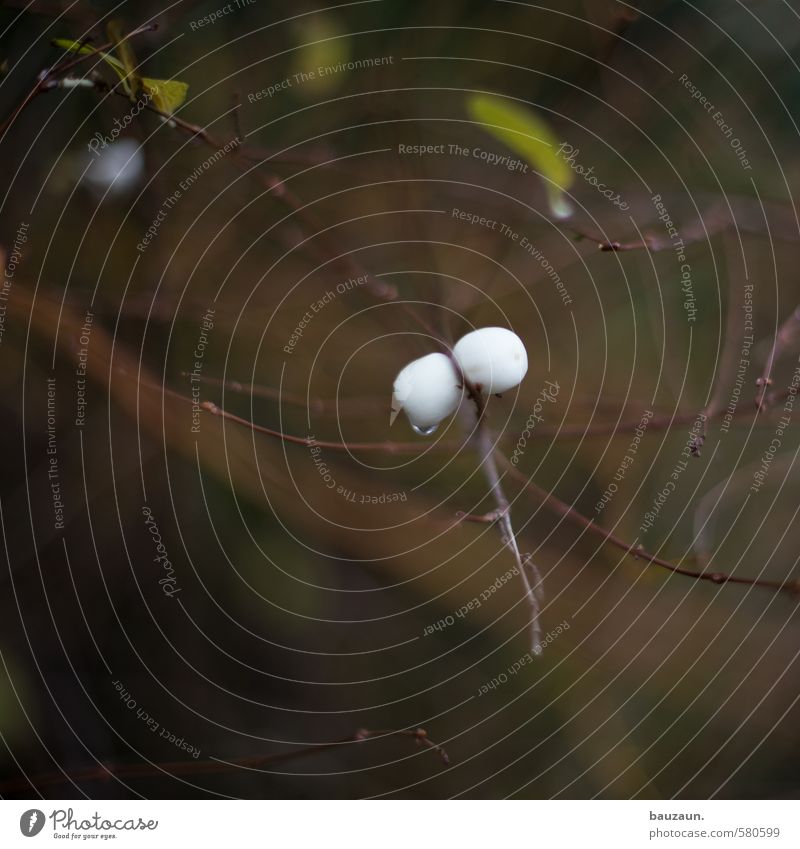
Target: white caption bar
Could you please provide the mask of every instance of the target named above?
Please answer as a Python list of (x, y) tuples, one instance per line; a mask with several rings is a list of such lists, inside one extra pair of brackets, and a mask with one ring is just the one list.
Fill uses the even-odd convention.
[(413, 845), (470, 847), (515, 846), (613, 847), (617, 849), (652, 847), (798, 847), (800, 843), (796, 801), (755, 801), (618, 801), (225, 801), (22, 801), (0, 801), (0, 845), (7, 847), (96, 842), (114, 845), (164, 847), (323, 846), (327, 849), (355, 849), (369, 847), (406, 849)]

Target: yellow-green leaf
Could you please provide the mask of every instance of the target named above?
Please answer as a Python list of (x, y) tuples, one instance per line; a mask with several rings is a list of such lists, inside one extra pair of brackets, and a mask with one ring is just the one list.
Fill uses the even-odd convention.
[[(122, 62), (111, 54), (96, 50), (87, 44), (67, 39), (54, 39), (53, 44), (61, 49), (84, 55), (95, 54), (109, 64), (119, 77), (127, 93), (133, 98), (140, 87), (151, 97), (154, 106), (160, 111), (170, 115), (185, 101), (188, 90), (188, 84), (177, 80), (164, 80), (142, 77), (130, 72)], [(132, 52), (126, 54), (129, 62), (135, 62)], [(130, 70), (136, 67), (135, 63)]]
[(188, 84), (177, 80), (159, 80), (143, 77), (141, 81), (142, 86), (152, 99), (154, 105), (159, 111), (170, 114), (176, 111), (186, 99), (188, 90)]
[(141, 79), (137, 70), (138, 63), (129, 41), (124, 38), (122, 27), (120, 22), (116, 20), (110, 20), (106, 27), (107, 34), (115, 49), (126, 75), (125, 86), (128, 93), (132, 95), (140, 90)]
[(72, 52), (85, 55), (93, 54), (98, 56), (104, 60), (117, 74), (122, 82), (126, 91), (129, 95), (133, 92), (128, 84), (128, 75), (122, 63), (113, 56), (105, 52), (96, 50), (87, 44), (66, 39), (56, 39), (51, 43), (60, 48)]
[(467, 107), (470, 117), (482, 126), (484, 130), (523, 158), (543, 175), (552, 213), (561, 218), (570, 217), (572, 210), (564, 193), (573, 182), (573, 173), (566, 161), (558, 155), (558, 142), (546, 122), (532, 110), (497, 96), (480, 94), (469, 97)]
[(293, 86), (299, 95), (309, 99), (330, 93), (342, 85), (348, 76), (346, 67), (350, 59), (350, 41), (346, 29), (330, 14), (302, 18), (302, 22), (295, 27), (296, 36), (300, 45), (293, 58), (291, 70), (293, 77)]

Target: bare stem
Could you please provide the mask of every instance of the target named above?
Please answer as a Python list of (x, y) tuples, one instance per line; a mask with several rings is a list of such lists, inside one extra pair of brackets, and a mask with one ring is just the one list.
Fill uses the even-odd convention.
[[(638, 240), (631, 242), (624, 242), (613, 240), (567, 225), (567, 229), (574, 233), (578, 239), (585, 239), (596, 243), (598, 250), (602, 252), (622, 252), (643, 249), (653, 252), (665, 250), (672, 247), (672, 240), (662, 235), (646, 234), (643, 240)], [(697, 242), (706, 240), (730, 224), (720, 204), (715, 204), (700, 217), (684, 226), (681, 231), (684, 246)]]
[[(481, 395), (465, 381), (465, 386), (471, 399), (475, 403), (476, 417), (475, 437), (481, 466), (497, 509), (490, 515), (500, 529), (502, 543), (513, 556), (524, 586), (526, 599), (530, 608), (531, 621), (530, 626), (531, 649), (536, 655), (541, 653), (540, 599), (541, 587), (541, 580), (536, 567), (530, 557), (523, 557), (519, 549), (511, 518), (510, 505), (502, 486), (502, 479), (497, 466), (494, 439), (486, 421), (484, 402)], [(530, 565), (536, 584), (532, 585), (526, 570)]]
[(671, 572), (699, 580), (705, 580), (717, 584), (731, 583), (759, 587), (775, 591), (782, 591), (797, 596), (800, 592), (800, 580), (777, 581), (737, 576), (718, 571), (693, 570), (678, 566), (645, 550), (641, 544), (628, 543), (596, 523), (556, 496), (540, 487), (516, 469), (507, 458), (501, 455), (503, 465), (509, 475), (523, 484), (526, 490), (536, 496), (538, 500), (554, 512), (623, 551), (629, 556), (663, 568)]
[(279, 401), (283, 404), (309, 410), (316, 414), (335, 414), (340, 417), (343, 413), (355, 415), (372, 415), (376, 408), (385, 404), (385, 399), (367, 396), (340, 398), (313, 398), (288, 392), (279, 388), (251, 383), (244, 383), (234, 380), (225, 380), (211, 376), (197, 375), (187, 372), (181, 372), (181, 377), (190, 377), (192, 381), (211, 386), (222, 388), (227, 392)]
[[(333, 451), (348, 452), (356, 450), (384, 452), (390, 454), (418, 454), (431, 448), (427, 445), (410, 442), (357, 442), (345, 443), (321, 440), (309, 437), (300, 437), (272, 429), (226, 411), (210, 401), (202, 401), (199, 406), (210, 414), (221, 417), (259, 433), (278, 438), (284, 441), (309, 447), (316, 446)], [(453, 444), (445, 443), (440, 443), (438, 447), (443, 448), (452, 448)], [(184, 400), (191, 401), (183, 396), (177, 396)]]
[(86, 767), (74, 770), (54, 772), (3, 783), (0, 787), (2, 793), (28, 790), (32, 787), (38, 789), (73, 781), (109, 780), (119, 778), (160, 777), (208, 775), (245, 770), (257, 770), (371, 739), (390, 737), (400, 737), (411, 738), (417, 745), (437, 752), (444, 765), (450, 765), (449, 756), (443, 747), (430, 740), (424, 728), (398, 730), (371, 730), (361, 729), (351, 736), (336, 741), (318, 744), (287, 751), (227, 761), (217, 759), (153, 763), (113, 764)]
[[(631, 433), (641, 426), (641, 418), (620, 422), (601, 422), (594, 424), (570, 424), (553, 427), (543, 426), (537, 428), (537, 435), (559, 439), (564, 439), (611, 435), (615, 436)], [(649, 421), (647, 427), (648, 432), (662, 431), (693, 424), (699, 417), (701, 411), (695, 412), (666, 413), (654, 415)], [(785, 399), (792, 393), (789, 389), (770, 393), (768, 397), (759, 399), (756, 403), (766, 411), (772, 406)], [(752, 418), (753, 414), (752, 408), (740, 404), (730, 414), (733, 420), (740, 421)], [(727, 412), (726, 408), (716, 408), (702, 413), (707, 417), (703, 424), (721, 417)]]
[[(109, 42), (97, 48), (92, 48), (92, 52), (78, 55), (64, 63), (43, 71), (39, 75), (36, 83), (32, 89), (6, 119), (0, 125), (0, 137), (10, 127), (29, 104), (39, 95), (51, 89), (54, 85), (54, 80), (78, 65), (92, 58), (100, 59), (100, 54), (114, 47), (114, 42)], [(153, 31), (158, 27), (154, 24), (149, 24), (137, 28), (126, 35), (121, 41), (125, 41), (143, 33)]]
[(772, 373), (775, 362), (796, 335), (800, 326), (800, 306), (798, 306), (782, 324), (776, 334), (771, 349), (761, 376), (756, 382), (758, 389), (756, 400), (756, 407), (760, 410), (765, 407), (766, 395), (773, 382)]

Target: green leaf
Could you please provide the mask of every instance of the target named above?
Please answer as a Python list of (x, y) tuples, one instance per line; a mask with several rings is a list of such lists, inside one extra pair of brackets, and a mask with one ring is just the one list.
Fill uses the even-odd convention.
[(52, 44), (64, 50), (84, 55), (95, 54), (104, 60), (117, 73), (127, 93), (132, 99), (140, 86), (151, 97), (153, 104), (158, 110), (170, 115), (185, 101), (188, 90), (188, 84), (177, 80), (163, 80), (137, 76), (135, 72), (135, 58), (129, 49), (124, 54), (128, 62), (133, 64), (127, 69), (124, 63), (111, 54), (96, 50), (87, 44), (67, 39), (55, 39)]
[(170, 114), (174, 113), (185, 100), (188, 92), (188, 84), (177, 80), (160, 80), (144, 77), (140, 79), (142, 86), (151, 97), (156, 108), (163, 113)]
[(564, 159), (557, 154), (559, 143), (547, 123), (532, 110), (497, 96), (479, 94), (468, 97), (467, 106), (470, 117), (488, 133), (527, 161), (543, 176), (551, 210), (556, 217), (565, 218), (572, 214), (572, 209), (564, 193), (573, 182), (573, 172)]
[(87, 44), (66, 39), (56, 39), (51, 43), (60, 48), (72, 52), (84, 55), (94, 54), (103, 59), (117, 74), (120, 78), (127, 93), (132, 96), (132, 90), (128, 82), (128, 75), (122, 63), (110, 54), (96, 50)]
[(341, 86), (352, 73), (342, 69), (350, 59), (350, 41), (346, 31), (334, 17), (316, 15), (309, 19), (303, 19), (302, 24), (296, 25), (295, 31), (300, 47), (294, 54), (291, 71), (294, 77), (293, 82), (300, 96), (310, 99), (322, 95), (328, 94)]

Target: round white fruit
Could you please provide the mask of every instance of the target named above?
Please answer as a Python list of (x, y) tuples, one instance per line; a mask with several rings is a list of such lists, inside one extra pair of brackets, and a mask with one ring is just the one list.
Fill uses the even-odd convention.
[(145, 172), (145, 161), (142, 147), (132, 138), (124, 138), (110, 144), (98, 154), (92, 154), (89, 158), (92, 164), (86, 174), (86, 180), (97, 193), (107, 191), (111, 194), (123, 194), (133, 189), (141, 180)]
[(459, 405), (463, 392), (460, 377), (450, 358), (442, 353), (432, 353), (411, 362), (400, 371), (395, 380), (392, 404), (392, 420), (402, 409), (416, 431), (424, 434), (431, 433), (442, 420), (454, 412)]
[(526, 349), (521, 339), (510, 330), (499, 327), (487, 327), (468, 333), (457, 342), (453, 350), (453, 355), (466, 380), (477, 389), (487, 395), (501, 393), (518, 385), (526, 374), (528, 366)]

